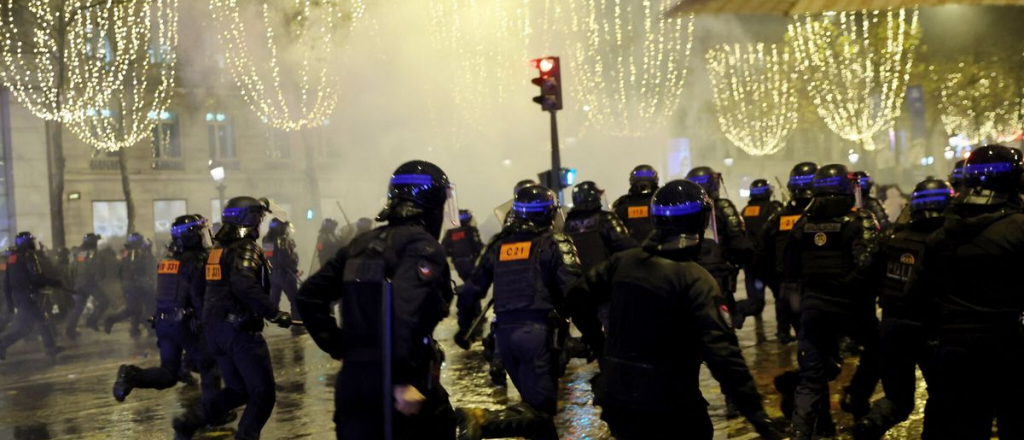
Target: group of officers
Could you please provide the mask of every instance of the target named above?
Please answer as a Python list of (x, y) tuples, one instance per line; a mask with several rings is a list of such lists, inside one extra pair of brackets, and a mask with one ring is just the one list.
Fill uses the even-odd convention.
[[(244, 405), (235, 438), (257, 440), (275, 405), (275, 383), (268, 347), (261, 334), (266, 322), (286, 328), (300, 323), (320, 348), (343, 364), (336, 381), (336, 430), (338, 439), (468, 439), (518, 437), (554, 440), (559, 383), (567, 357), (584, 357), (599, 364), (594, 403), (617, 439), (712, 439), (714, 430), (697, 380), (702, 362), (720, 384), (731, 414), (744, 416), (764, 439), (834, 436), (829, 387), (843, 366), (840, 341), (848, 338), (862, 352), (856, 373), (843, 391), (841, 407), (855, 416), (855, 439), (878, 439), (913, 412), (917, 366), (923, 371), (929, 392), (923, 439), (989, 440), (996, 418), (1001, 439), (1024, 439), (1024, 374), (1024, 295), (1014, 288), (1015, 270), (1024, 264), (1024, 217), (1021, 198), (1024, 158), (1019, 150), (996, 145), (977, 148), (946, 181), (930, 178), (916, 186), (904, 211), (891, 224), (880, 203), (869, 195), (871, 177), (839, 165), (797, 164), (789, 176), (784, 204), (772, 201), (772, 187), (763, 179), (750, 185), (751, 202), (741, 210), (721, 195), (722, 177), (708, 166), (692, 169), (684, 179), (661, 184), (653, 167), (640, 165), (630, 173), (630, 192), (604, 211), (602, 190), (592, 182), (582, 182), (572, 190), (573, 207), (564, 218), (554, 191), (529, 181), (519, 182), (501, 231), (484, 244), (468, 211), (458, 211), (447, 175), (433, 163), (412, 160), (391, 175), (387, 203), (376, 220), (384, 224), (340, 246), (317, 245), (321, 267), (295, 290), (274, 284), (298, 285), (297, 259), (289, 255), (280, 272), (277, 262), (289, 225), (276, 219), (271, 225), (272, 247), (258, 245), (260, 226), (274, 208), (265, 198), (237, 197), (227, 203), (216, 235), (201, 215), (182, 216), (173, 223), (171, 252), (157, 264), (155, 327), (162, 361), (158, 368), (120, 367), (113, 391), (119, 401), (136, 388), (169, 388), (178, 380), (184, 354), (202, 375), (203, 398), (172, 422), (177, 439), (187, 439), (203, 428), (231, 421), (234, 409)], [(432, 334), (454, 301), (458, 307), (457, 345), (468, 349), (480, 333), (486, 310), (493, 308), (488, 349), (503, 380), (507, 372), (523, 401), (501, 410), (452, 407), (439, 378), (444, 354)], [(768, 416), (734, 334), (752, 316), (759, 324), (766, 286), (775, 296), (779, 343), (798, 342), (799, 371), (793, 387), (779, 386), (790, 427)], [(52, 285), (33, 246), (19, 241), (7, 261), (7, 287)], [(42, 318), (29, 289), (12, 302), (33, 324)], [(746, 270), (747, 299), (737, 301), (735, 295), (739, 270)], [(281, 311), (272, 296), (275, 290), (289, 296), (293, 313)], [(449, 272), (450, 257), (464, 284), (456, 286)], [(583, 335), (573, 350), (570, 323)], [(886, 397), (870, 402), (879, 381)]]

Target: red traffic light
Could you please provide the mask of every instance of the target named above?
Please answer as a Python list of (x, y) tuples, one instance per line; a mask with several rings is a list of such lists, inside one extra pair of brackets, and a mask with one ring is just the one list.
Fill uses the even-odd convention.
[(543, 73), (548, 73), (557, 66), (557, 61), (553, 58), (544, 58), (537, 60), (536, 64), (538, 69)]
[(535, 68), (539, 69), (539, 76), (530, 81), (541, 89), (541, 95), (534, 98), (534, 102), (539, 103), (544, 111), (556, 111), (562, 109), (562, 99), (560, 65), (558, 57), (544, 57), (532, 61)]

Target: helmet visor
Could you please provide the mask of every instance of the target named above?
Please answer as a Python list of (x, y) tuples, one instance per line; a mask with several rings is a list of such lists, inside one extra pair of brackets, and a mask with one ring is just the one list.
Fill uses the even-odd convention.
[(720, 243), (719, 236), (718, 226), (717, 224), (716, 209), (712, 208), (710, 211), (710, 219), (708, 225), (705, 229), (704, 238), (706, 240), (710, 240), (716, 243)]
[(453, 227), (460, 227), (461, 223), (460, 219), (456, 185), (454, 183), (450, 183), (446, 189), (445, 216), (448, 219), (448, 223)]

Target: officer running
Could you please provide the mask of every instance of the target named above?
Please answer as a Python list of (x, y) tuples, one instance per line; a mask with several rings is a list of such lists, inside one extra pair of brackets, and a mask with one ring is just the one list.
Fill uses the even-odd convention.
[(84, 236), (81, 246), (74, 252), (72, 265), (72, 277), (74, 281), (74, 306), (66, 320), (66, 334), (69, 339), (76, 340), (79, 335), (77, 328), (78, 322), (85, 309), (90, 297), (93, 297), (95, 309), (86, 321), (86, 327), (99, 331), (99, 322), (109, 306), (109, 297), (100, 285), (107, 271), (106, 261), (98, 250), (98, 244), (101, 236), (94, 233), (89, 233)]
[[(884, 261), (875, 275), (883, 278), (880, 302), (883, 312), (880, 329), (881, 345), (881, 378), (886, 397), (873, 403), (871, 412), (854, 426), (855, 440), (880, 440), (889, 429), (906, 420), (914, 409), (917, 382), (916, 370), (919, 366), (927, 383), (933, 383), (935, 348), (938, 342), (935, 328), (938, 318), (938, 306), (932, 297), (919, 298), (906, 295), (906, 285), (916, 262), (921, 259), (928, 237), (944, 224), (944, 212), (951, 202), (953, 190), (945, 181), (934, 179), (927, 179), (917, 185), (910, 199), (910, 222), (905, 225), (897, 224), (889, 235), (884, 238), (880, 254)], [(923, 438), (931, 439), (933, 418), (926, 416), (931, 413), (933, 400), (928, 400)]]
[[(510, 377), (526, 404), (500, 412), (479, 412), (465, 416), (467, 424), (484, 426), (479, 430), (486, 438), (524, 436), (537, 440), (558, 439), (553, 418), (557, 411), (558, 379), (561, 375), (561, 354), (569, 325), (564, 318), (563, 301), (568, 288), (580, 275), (580, 266), (575, 246), (568, 236), (554, 231), (553, 227), (559, 208), (555, 193), (544, 186), (534, 185), (520, 189), (514, 200), (512, 211), (513, 219), (485, 252), (471, 278), (459, 291), (459, 332), (455, 340), (464, 349), (468, 348), (465, 338), (479, 311), (479, 303), (493, 285), (497, 350)], [(477, 431), (472, 425), (466, 430)]]
[(43, 306), (43, 293), (41, 289), (47, 286), (61, 288), (61, 283), (56, 269), (39, 248), (35, 238), (30, 232), (20, 232), (15, 239), (15, 246), (6, 256), (6, 267), (4, 285), (4, 293), (8, 313), (13, 314), (13, 320), (8, 329), (0, 337), (0, 361), (6, 360), (6, 349), (36, 331), (42, 339), (46, 353), (52, 363), (64, 348), (57, 346), (52, 329)]
[[(783, 437), (773, 426), (763, 408), (760, 395), (741, 353), (735, 334), (723, 311), (724, 299), (714, 278), (696, 262), (714, 211), (713, 202), (699, 185), (684, 179), (670, 182), (655, 193), (650, 208), (655, 229), (641, 247), (614, 254), (571, 289), (568, 300), (573, 319), (588, 341), (604, 354), (600, 358), (601, 374), (594, 380), (595, 405), (601, 406), (603, 418), (617, 439), (712, 439), (714, 431), (707, 409), (707, 404), (697, 386), (700, 364), (706, 363), (724, 390), (764, 439), (778, 439)], [(606, 338), (597, 319), (598, 307), (607, 302), (613, 303)]]
[[(297, 312), (296, 299), (301, 273), (299, 269), (299, 258), (296, 248), (296, 244), (292, 236), (294, 228), (291, 223), (274, 218), (270, 223), (267, 234), (263, 239), (263, 251), (272, 268), (270, 279), (270, 300), (275, 306), (279, 306), (282, 294), (286, 296), (290, 304), (291, 316), (297, 320), (301, 319)], [(292, 335), (300, 335), (302, 331), (301, 327), (296, 326), (291, 328)]]
[[(750, 200), (742, 211), (742, 215), (748, 237), (756, 249), (764, 246), (760, 240), (768, 220), (777, 212), (783, 209), (783, 205), (772, 198), (774, 191), (766, 179), (757, 179), (752, 182), (749, 189), (750, 193)], [(744, 266), (747, 299), (737, 302), (737, 316), (741, 321), (751, 316), (755, 317), (758, 341), (765, 340), (761, 323), (763, 310), (765, 306), (765, 293), (766, 283), (751, 264)], [(773, 289), (773, 294), (778, 298), (778, 293)]]
[(459, 227), (448, 229), (442, 242), (442, 246), (451, 260), (461, 280), (468, 280), (472, 274), (476, 261), (484, 246), (471, 211), (467, 210), (459, 210)]
[(830, 412), (828, 382), (835, 379), (841, 370), (838, 342), (841, 336), (848, 336), (861, 344), (864, 348), (857, 371), (845, 391), (842, 407), (859, 419), (870, 411), (870, 399), (879, 380), (878, 323), (875, 313), (875, 290), (868, 273), (878, 250), (879, 230), (873, 214), (866, 210), (858, 210), (855, 202), (859, 191), (858, 179), (844, 165), (835, 164), (822, 167), (815, 174), (812, 182), (815, 194), (804, 215), (793, 226), (785, 252), (785, 265), (799, 281), (803, 290), (799, 345), (800, 382), (796, 389), (795, 411), (793, 417), (793, 436), (795, 440), (809, 440), (812, 435), (833, 435), (834, 426), (822, 426), (823, 413)]
[[(439, 376), (443, 353), (433, 337), (434, 328), (447, 314), (453, 295), (449, 269), (443, 249), (438, 243), (447, 206), (455, 206), (451, 184), (443, 171), (431, 162), (413, 161), (400, 166), (391, 177), (387, 205), (376, 219), (386, 225), (361, 235), (303, 284), (297, 298), (308, 332), (318, 346), (332, 357), (344, 362), (335, 384), (335, 415), (336, 433), (339, 440), (384, 439), (385, 406), (393, 419), (394, 439), (452, 440), (455, 436), (454, 414)], [(382, 301), (389, 295), (393, 298), (391, 338), (391, 365), (384, 364), (386, 352), (383, 342)], [(344, 328), (339, 328), (330, 313), (330, 304), (335, 301), (342, 302)], [(393, 384), (386, 397), (382, 393), (385, 366), (391, 371)]]
[(341, 237), (337, 234), (338, 222), (332, 218), (325, 218), (322, 222), (320, 230), (318, 232), (316, 247), (316, 256), (319, 267), (325, 266), (336, 254), (342, 248)]
[(1019, 272), (1024, 265), (1024, 216), (1021, 212), (1021, 180), (1024, 173), (1024, 156), (1019, 149), (993, 145), (976, 149), (967, 160), (964, 169), (964, 182), (946, 215), (943, 227), (930, 237), (911, 281), (910, 293), (920, 292), (937, 299), (940, 311), (937, 368), (932, 388), (936, 389), (938, 401), (926, 416), (934, 421), (934, 440), (976, 440), (992, 438), (993, 418), (998, 419), (999, 439), (1024, 439), (1024, 399), (1024, 376), (1020, 373), (1024, 360), (1024, 295), (1020, 294)]
[(199, 214), (179, 216), (172, 224), (170, 254), (157, 264), (157, 287), (156, 310), (153, 321), (160, 353), (160, 366), (145, 369), (132, 365), (120, 365), (113, 388), (113, 396), (119, 402), (123, 402), (133, 389), (154, 389), (161, 390), (173, 387), (182, 375), (183, 353), (196, 364), (201, 375), (202, 397), (204, 403), (208, 404), (220, 389), (220, 376), (214, 359), (209, 354), (203, 337), (200, 316), (206, 291), (205, 266), (212, 242), (208, 221)]
[(140, 328), (145, 322), (144, 314), (147, 307), (146, 302), (151, 299), (151, 293), (155, 287), (157, 267), (156, 260), (144, 237), (138, 233), (132, 233), (127, 237), (119, 268), (121, 283), (125, 303), (123, 309), (105, 319), (104, 329), (105, 333), (110, 334), (115, 324), (125, 320), (130, 320), (130, 325), (129, 333), (132, 338), (137, 338), (141, 335)]
[(215, 238), (217, 244), (211, 251), (205, 265), (206, 294), (203, 303), (203, 322), (207, 344), (220, 369), (225, 388), (198, 408), (189, 408), (183, 416), (175, 419), (173, 424), (177, 440), (191, 439), (195, 432), (213, 421), (222, 420), (231, 410), (246, 405), (235, 436), (239, 440), (258, 439), (263, 427), (269, 419), (276, 402), (275, 380), (268, 347), (262, 335), (265, 319), (287, 329), (291, 324), (291, 317), (270, 301), (270, 266), (257, 242), (260, 226), (267, 213), (273, 213), (268, 200), (242, 196), (229, 200), (222, 213), (223, 224)]

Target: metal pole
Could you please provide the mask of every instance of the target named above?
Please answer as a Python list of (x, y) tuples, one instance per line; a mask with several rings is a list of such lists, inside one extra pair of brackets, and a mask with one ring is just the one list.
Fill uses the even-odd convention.
[(561, 168), (557, 122), (556, 111), (553, 110), (549, 112), (551, 116), (551, 135), (552, 157), (552, 173), (551, 178), (555, 181), (551, 183), (556, 187), (550, 188), (557, 193), (560, 205), (564, 205), (564, 199), (561, 178)]
[(225, 200), (226, 186), (223, 182), (222, 182), (218, 184), (217, 188), (219, 196), (220, 205), (222, 209), (226, 204), (227, 201)]
[(393, 359), (393, 296), (392, 283), (390, 279), (386, 279), (383, 286), (382, 305), (382, 320), (383, 382), (383, 406), (384, 440), (394, 440), (393, 425), (393, 415), (394, 407), (393, 396), (394, 392), (392, 363)]

